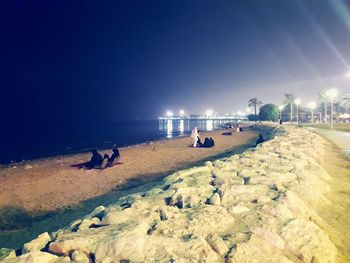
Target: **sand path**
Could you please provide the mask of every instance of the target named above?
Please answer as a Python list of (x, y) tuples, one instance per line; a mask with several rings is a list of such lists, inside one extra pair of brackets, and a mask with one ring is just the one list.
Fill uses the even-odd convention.
[(84, 200), (101, 195), (126, 183), (131, 180), (141, 178), (146, 180), (157, 175), (166, 173), (178, 168), (184, 168), (206, 158), (216, 156), (221, 153), (232, 150), (241, 146), (254, 142), (257, 136), (255, 131), (248, 131), (241, 133), (235, 133), (231, 136), (221, 136), (222, 131), (215, 131), (202, 134), (202, 138), (209, 135), (215, 140), (216, 146), (212, 148), (190, 148), (190, 138), (186, 137), (168, 140), (156, 141), (154, 145), (139, 145), (120, 149), (122, 165), (118, 165), (104, 170), (80, 170), (70, 166), (90, 159), (89, 153), (43, 159), (19, 164), (13, 167), (1, 167), (0, 172), (0, 208), (7, 207), (14, 207), (23, 208), (30, 212), (42, 212), (61, 208), (76, 204)]

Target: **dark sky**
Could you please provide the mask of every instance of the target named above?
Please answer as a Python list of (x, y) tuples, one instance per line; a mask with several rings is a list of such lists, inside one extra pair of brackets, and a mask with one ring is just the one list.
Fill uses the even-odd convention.
[(303, 1), (280, 0), (204, 1), (187, 0), (135, 1), (89, 1), (53, 0), (37, 1), (1, 0), (0, 5), (0, 88), (0, 119), (54, 120), (84, 120), (149, 119), (158, 117), (168, 110), (176, 111), (182, 108), (189, 112), (203, 112), (209, 107), (221, 113), (245, 110), (249, 98), (257, 96), (264, 102), (282, 103), (284, 92), (293, 92), (306, 103), (319, 91), (336, 85), (342, 92), (350, 91), (350, 78), (345, 75), (349, 71), (350, 51), (350, 5), (348, 1), (321, 1), (317, 0)]

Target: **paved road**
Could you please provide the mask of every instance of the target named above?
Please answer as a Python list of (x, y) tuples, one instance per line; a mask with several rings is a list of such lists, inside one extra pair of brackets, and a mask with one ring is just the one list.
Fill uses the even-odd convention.
[(350, 159), (350, 133), (348, 132), (343, 132), (339, 131), (322, 129), (310, 127), (307, 128), (329, 139), (335, 143), (337, 145), (344, 151), (345, 155), (349, 157)]

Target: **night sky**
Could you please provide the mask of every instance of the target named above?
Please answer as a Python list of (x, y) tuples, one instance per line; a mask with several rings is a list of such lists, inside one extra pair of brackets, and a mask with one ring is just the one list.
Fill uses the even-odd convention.
[(0, 85), (1, 89), (0, 104), (0, 120), (128, 120), (157, 118), (167, 110), (177, 111), (182, 108), (189, 112), (202, 113), (209, 107), (220, 113), (233, 112), (246, 109), (248, 98), (257, 97), (265, 103), (281, 103), (285, 92), (293, 92), (306, 103), (314, 97), (318, 91), (336, 86), (343, 92), (350, 90), (350, 79), (346, 74), (350, 68), (350, 3), (345, 1), (294, 1), (288, 0), (196, 1), (192, 0), (130, 1), (91, 1), (51, 0), (39, 1), (1, 0), (0, 5)]

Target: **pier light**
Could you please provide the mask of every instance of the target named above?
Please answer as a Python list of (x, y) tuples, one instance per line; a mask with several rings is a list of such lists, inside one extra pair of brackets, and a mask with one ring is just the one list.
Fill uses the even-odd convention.
[(167, 111), (166, 114), (167, 117), (169, 118), (173, 117), (173, 112), (171, 111)]
[(206, 112), (206, 116), (209, 117), (213, 116), (213, 110), (212, 109), (208, 109)]
[(182, 118), (185, 114), (185, 111), (184, 110), (180, 110), (179, 113)]
[(297, 107), (296, 106), (297, 110), (296, 116), (297, 118), (297, 123), (299, 123), (299, 106), (301, 102), (301, 99), (297, 98), (296, 98), (294, 102), (295, 103)]
[(330, 98), (331, 106), (331, 114), (330, 118), (331, 124), (331, 129), (333, 129), (333, 102), (334, 98), (338, 95), (338, 90), (336, 88), (332, 88), (328, 90), (327, 90), (325, 94), (326, 94), (326, 96)]
[(313, 118), (314, 113), (313, 112), (316, 107), (316, 102), (313, 101), (308, 103), (308, 108), (312, 109), (311, 110), (311, 123), (313, 123), (314, 116)]

